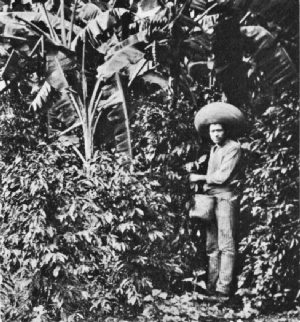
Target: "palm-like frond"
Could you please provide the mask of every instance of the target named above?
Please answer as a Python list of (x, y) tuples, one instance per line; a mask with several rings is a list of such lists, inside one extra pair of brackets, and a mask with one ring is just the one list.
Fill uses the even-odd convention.
[(233, 2), (233, 4), (234, 8), (238, 9), (241, 11), (245, 12), (249, 11), (254, 14), (257, 14), (263, 17), (268, 20), (273, 20), (280, 17), (280, 15), (294, 5), (296, 1), (294, 0), (271, 0), (267, 1), (253, 0), (237, 0)]
[(50, 96), (51, 92), (52, 94), (53, 89), (50, 84), (46, 81), (45, 82), (34, 99), (31, 103), (30, 107), (35, 111), (39, 110), (43, 106), (44, 106), (46, 102), (49, 102)]
[(104, 11), (108, 10), (107, 9), (107, 7), (103, 5), (98, 6), (91, 2), (85, 3), (82, 2), (77, 5), (76, 12), (75, 14), (76, 20), (79, 20), (85, 23), (88, 23), (89, 21), (94, 19)]
[(129, 72), (131, 71), (130, 66), (134, 66), (138, 63), (143, 59), (145, 54), (141, 51), (131, 46), (126, 48), (122, 49), (116, 53), (108, 60), (102, 65), (98, 69), (98, 77), (102, 80), (107, 80), (115, 74), (125, 69)]
[(194, 9), (201, 12), (204, 12), (207, 7), (207, 0), (192, 0), (190, 5), (191, 9)]
[(278, 46), (278, 44), (274, 36), (264, 28), (260, 26), (247, 26), (241, 27), (241, 31), (252, 43), (253, 53), (252, 51), (251, 61), (255, 64), (255, 68), (263, 72), (266, 79), (272, 86), (281, 87), (285, 87), (289, 86), (293, 83), (297, 82), (297, 70), (292, 60), (284, 48)]
[(9, 275), (9, 274), (3, 272), (3, 271), (1, 268), (0, 275), (0, 304), (1, 302), (0, 311), (0, 318), (4, 316), (6, 312), (6, 307), (8, 306), (7, 304), (9, 303), (11, 295), (14, 294), (14, 284)]
[[(47, 28), (48, 23), (47, 19), (43, 13), (41, 12), (31, 12), (25, 11), (27, 12), (19, 12), (7, 13), (7, 15), (9, 15), (13, 17), (18, 17), (29, 22), (35, 23), (38, 27), (43, 28)], [(68, 20), (64, 20), (64, 24), (62, 25), (60, 17), (59, 17), (48, 12), (47, 11), (47, 15), (51, 25), (53, 29), (57, 30), (58, 32), (64, 28), (69, 31), (71, 28), (71, 24)], [(76, 25), (74, 25), (72, 31), (76, 34), (78, 34), (82, 29), (82, 28)]]
[[(77, 122), (78, 122), (78, 116), (74, 108), (73, 103), (70, 98), (69, 94), (69, 89), (67, 88), (60, 92), (56, 92), (56, 94), (53, 98), (52, 105), (49, 112), (50, 117), (50, 121), (54, 130), (57, 128), (57, 125), (60, 125), (60, 128), (62, 125), (69, 126), (67, 127), (72, 126)], [(66, 130), (65, 129), (64, 127), (62, 131)]]
[(115, 36), (113, 28), (115, 26), (120, 22), (122, 17), (128, 10), (122, 9), (116, 9), (103, 12), (98, 14), (95, 19), (90, 20), (87, 25), (75, 38), (72, 43), (72, 50), (77, 51), (81, 49), (82, 42), (85, 37), (87, 43), (88, 43), (95, 49), (100, 53), (105, 54), (108, 48), (114, 43), (117, 44), (118, 40)]

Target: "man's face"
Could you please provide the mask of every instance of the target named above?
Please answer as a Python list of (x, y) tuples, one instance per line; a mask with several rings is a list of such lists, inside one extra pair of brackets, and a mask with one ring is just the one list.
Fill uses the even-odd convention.
[(223, 126), (220, 124), (211, 124), (209, 128), (209, 132), (211, 140), (216, 144), (222, 144), (225, 139), (225, 132)]

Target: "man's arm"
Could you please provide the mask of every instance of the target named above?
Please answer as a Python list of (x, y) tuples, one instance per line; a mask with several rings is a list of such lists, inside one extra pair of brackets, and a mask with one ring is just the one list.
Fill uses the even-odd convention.
[(219, 185), (223, 184), (228, 180), (235, 169), (241, 157), (241, 149), (239, 145), (236, 145), (231, 148), (230, 148), (226, 154), (223, 159), (220, 167), (214, 172), (208, 175), (206, 175), (206, 182), (209, 184), (215, 184)]
[(192, 183), (200, 181), (206, 181), (206, 175), (194, 174), (190, 174), (189, 179), (190, 182)]

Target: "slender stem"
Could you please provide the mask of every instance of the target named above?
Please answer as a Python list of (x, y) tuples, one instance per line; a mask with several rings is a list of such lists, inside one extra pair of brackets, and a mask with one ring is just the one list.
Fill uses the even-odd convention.
[(37, 32), (39, 34), (43, 35), (48, 39), (51, 41), (53, 40), (48, 36), (48, 34), (31, 22), (26, 20), (21, 17), (17, 15), (13, 16), (18, 20), (22, 21), (23, 22), (31, 27), (33, 31)]
[(44, 3), (40, 4), (42, 5), (43, 12), (46, 18), (46, 19), (50, 33), (54, 41), (59, 42), (59, 39), (50, 21), (47, 10), (46, 9)]
[[(97, 102), (98, 100), (97, 94), (99, 89), (99, 88), (101, 80), (98, 78), (93, 90), (92, 97), (89, 104), (89, 112), (91, 124), (92, 124), (93, 117), (96, 109), (98, 107), (95, 105), (96, 99), (97, 96)], [(99, 93), (99, 94), (101, 98), (102, 92)]]
[(97, 117), (95, 119), (93, 129), (93, 135), (95, 134), (98, 122), (102, 113), (102, 109), (99, 109)]
[(100, 102), (103, 92), (101, 91), (99, 94), (95, 104), (94, 103), (94, 107), (95, 105), (94, 114)]
[(87, 83), (85, 71), (85, 63), (86, 41), (86, 37), (84, 33), (83, 38), (82, 55), (82, 64), (81, 73), (82, 85), (83, 103), (85, 109), (87, 109), (86, 98), (87, 100)]
[(64, 0), (61, 0), (60, 12), (61, 24), (61, 34), (63, 45), (65, 46), (67, 45), (66, 38), (65, 20), (64, 13)]
[(30, 58), (32, 56), (40, 44), (41, 44), (42, 40), (42, 35), (36, 43), (34, 47), (30, 53), (29, 56)]
[(102, 93), (102, 90), (99, 94), (95, 104), (94, 103), (94, 108), (92, 114), (92, 120), (94, 120), (92, 128), (93, 128), (93, 133), (95, 133), (96, 127), (98, 123), (99, 117), (99, 116), (101, 113), (101, 108), (100, 108), (98, 116), (95, 119), (96, 112), (102, 96), (103, 91)]
[(41, 52), (42, 58), (45, 58), (45, 38), (42, 34), (41, 39)]
[(80, 119), (83, 133), (84, 142), (85, 158), (82, 155), (79, 151), (82, 160), (84, 160), (84, 164), (87, 170), (88, 173), (89, 171), (89, 162), (91, 159), (93, 151), (91, 147), (91, 142), (89, 133), (87, 125), (87, 121), (86, 112), (84, 107), (82, 103), (79, 105), (76, 101), (73, 93), (72, 92), (68, 92), (69, 96), (78, 115)]
[(93, 155), (93, 138), (91, 126), (91, 117), (89, 108), (87, 104), (87, 81), (85, 72), (85, 68), (86, 60), (85, 62), (86, 46), (86, 37), (84, 33), (83, 35), (82, 60), (81, 76), (82, 84), (83, 105), (82, 109), (83, 117), (83, 125), (82, 123), (83, 128), (85, 154), (86, 161), (89, 163)]
[[(58, 43), (50, 37), (49, 36), (48, 34), (35, 25), (29, 21), (20, 17), (17, 15), (13, 16), (18, 20), (23, 22), (29, 26), (30, 26), (32, 30), (41, 35), (44, 37), (44, 41), (47, 40), (47, 42), (50, 42), (53, 47), (55, 47), (60, 50), (64, 53), (68, 55), (73, 54), (74, 53), (67, 48)], [(20, 40), (24, 39), (24, 41), (28, 41), (28, 39), (24, 38), (16, 37), (18, 38), (8, 37), (7, 37), (0, 35), (0, 39), (3, 38), (21, 39)]]
[(82, 112), (77, 102), (76, 101), (76, 100), (73, 93), (68, 91), (69, 92), (67, 92), (77, 113), (83, 127), (83, 117)]
[(8, 39), (22, 41), (27, 42), (28, 40), (27, 38), (14, 36), (8, 36), (0, 35), (0, 39)]
[(61, 5), (58, 9), (57, 13), (56, 14), (59, 18), (61, 14)]
[(70, 50), (72, 39), (72, 35), (74, 24), (76, 11), (78, 0), (75, 0), (74, 7), (72, 14), (71, 21), (71, 25), (68, 36), (68, 47)]
[(59, 137), (60, 136), (64, 135), (68, 133), (74, 129), (82, 125), (81, 121), (77, 122), (71, 126), (67, 129), (59, 133)]
[[(198, 22), (198, 25), (202, 19), (213, 9), (217, 6), (218, 6), (218, 3), (215, 3), (212, 5), (206, 10), (196, 19), (195, 18), (195, 22)], [(191, 32), (195, 27), (194, 25), (189, 32)]]
[(168, 24), (161, 29), (163, 31), (170, 27), (171, 26), (173, 27), (184, 11), (186, 9), (190, 6), (191, 2), (191, 0), (187, 0), (189, 1), (186, 1), (182, 7), (179, 12), (176, 16), (171, 23), (172, 24)]
[(212, 5), (206, 10), (196, 19), (194, 20), (197, 22), (198, 22), (204, 18), (209, 12), (217, 6), (218, 6), (218, 3), (215, 3)]
[(50, 131), (50, 110), (48, 105), (50, 104), (46, 104), (47, 114), (47, 139), (49, 139), (51, 134)]
[(248, 11), (240, 21), (240, 22), (238, 23), (243, 24), (250, 15), (251, 17), (252, 12), (251, 14), (251, 11)]
[(72, 145), (72, 147), (77, 154), (79, 156), (82, 161), (84, 165), (86, 165), (86, 161), (83, 156), (81, 152), (78, 150), (76, 146)]

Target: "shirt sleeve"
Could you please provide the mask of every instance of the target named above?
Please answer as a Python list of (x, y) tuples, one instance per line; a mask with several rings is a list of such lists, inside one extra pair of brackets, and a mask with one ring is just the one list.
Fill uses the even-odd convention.
[(209, 184), (223, 184), (229, 179), (236, 167), (241, 157), (241, 150), (239, 146), (234, 146), (227, 151), (221, 163), (221, 165), (215, 172), (211, 173), (206, 176), (206, 182)]

